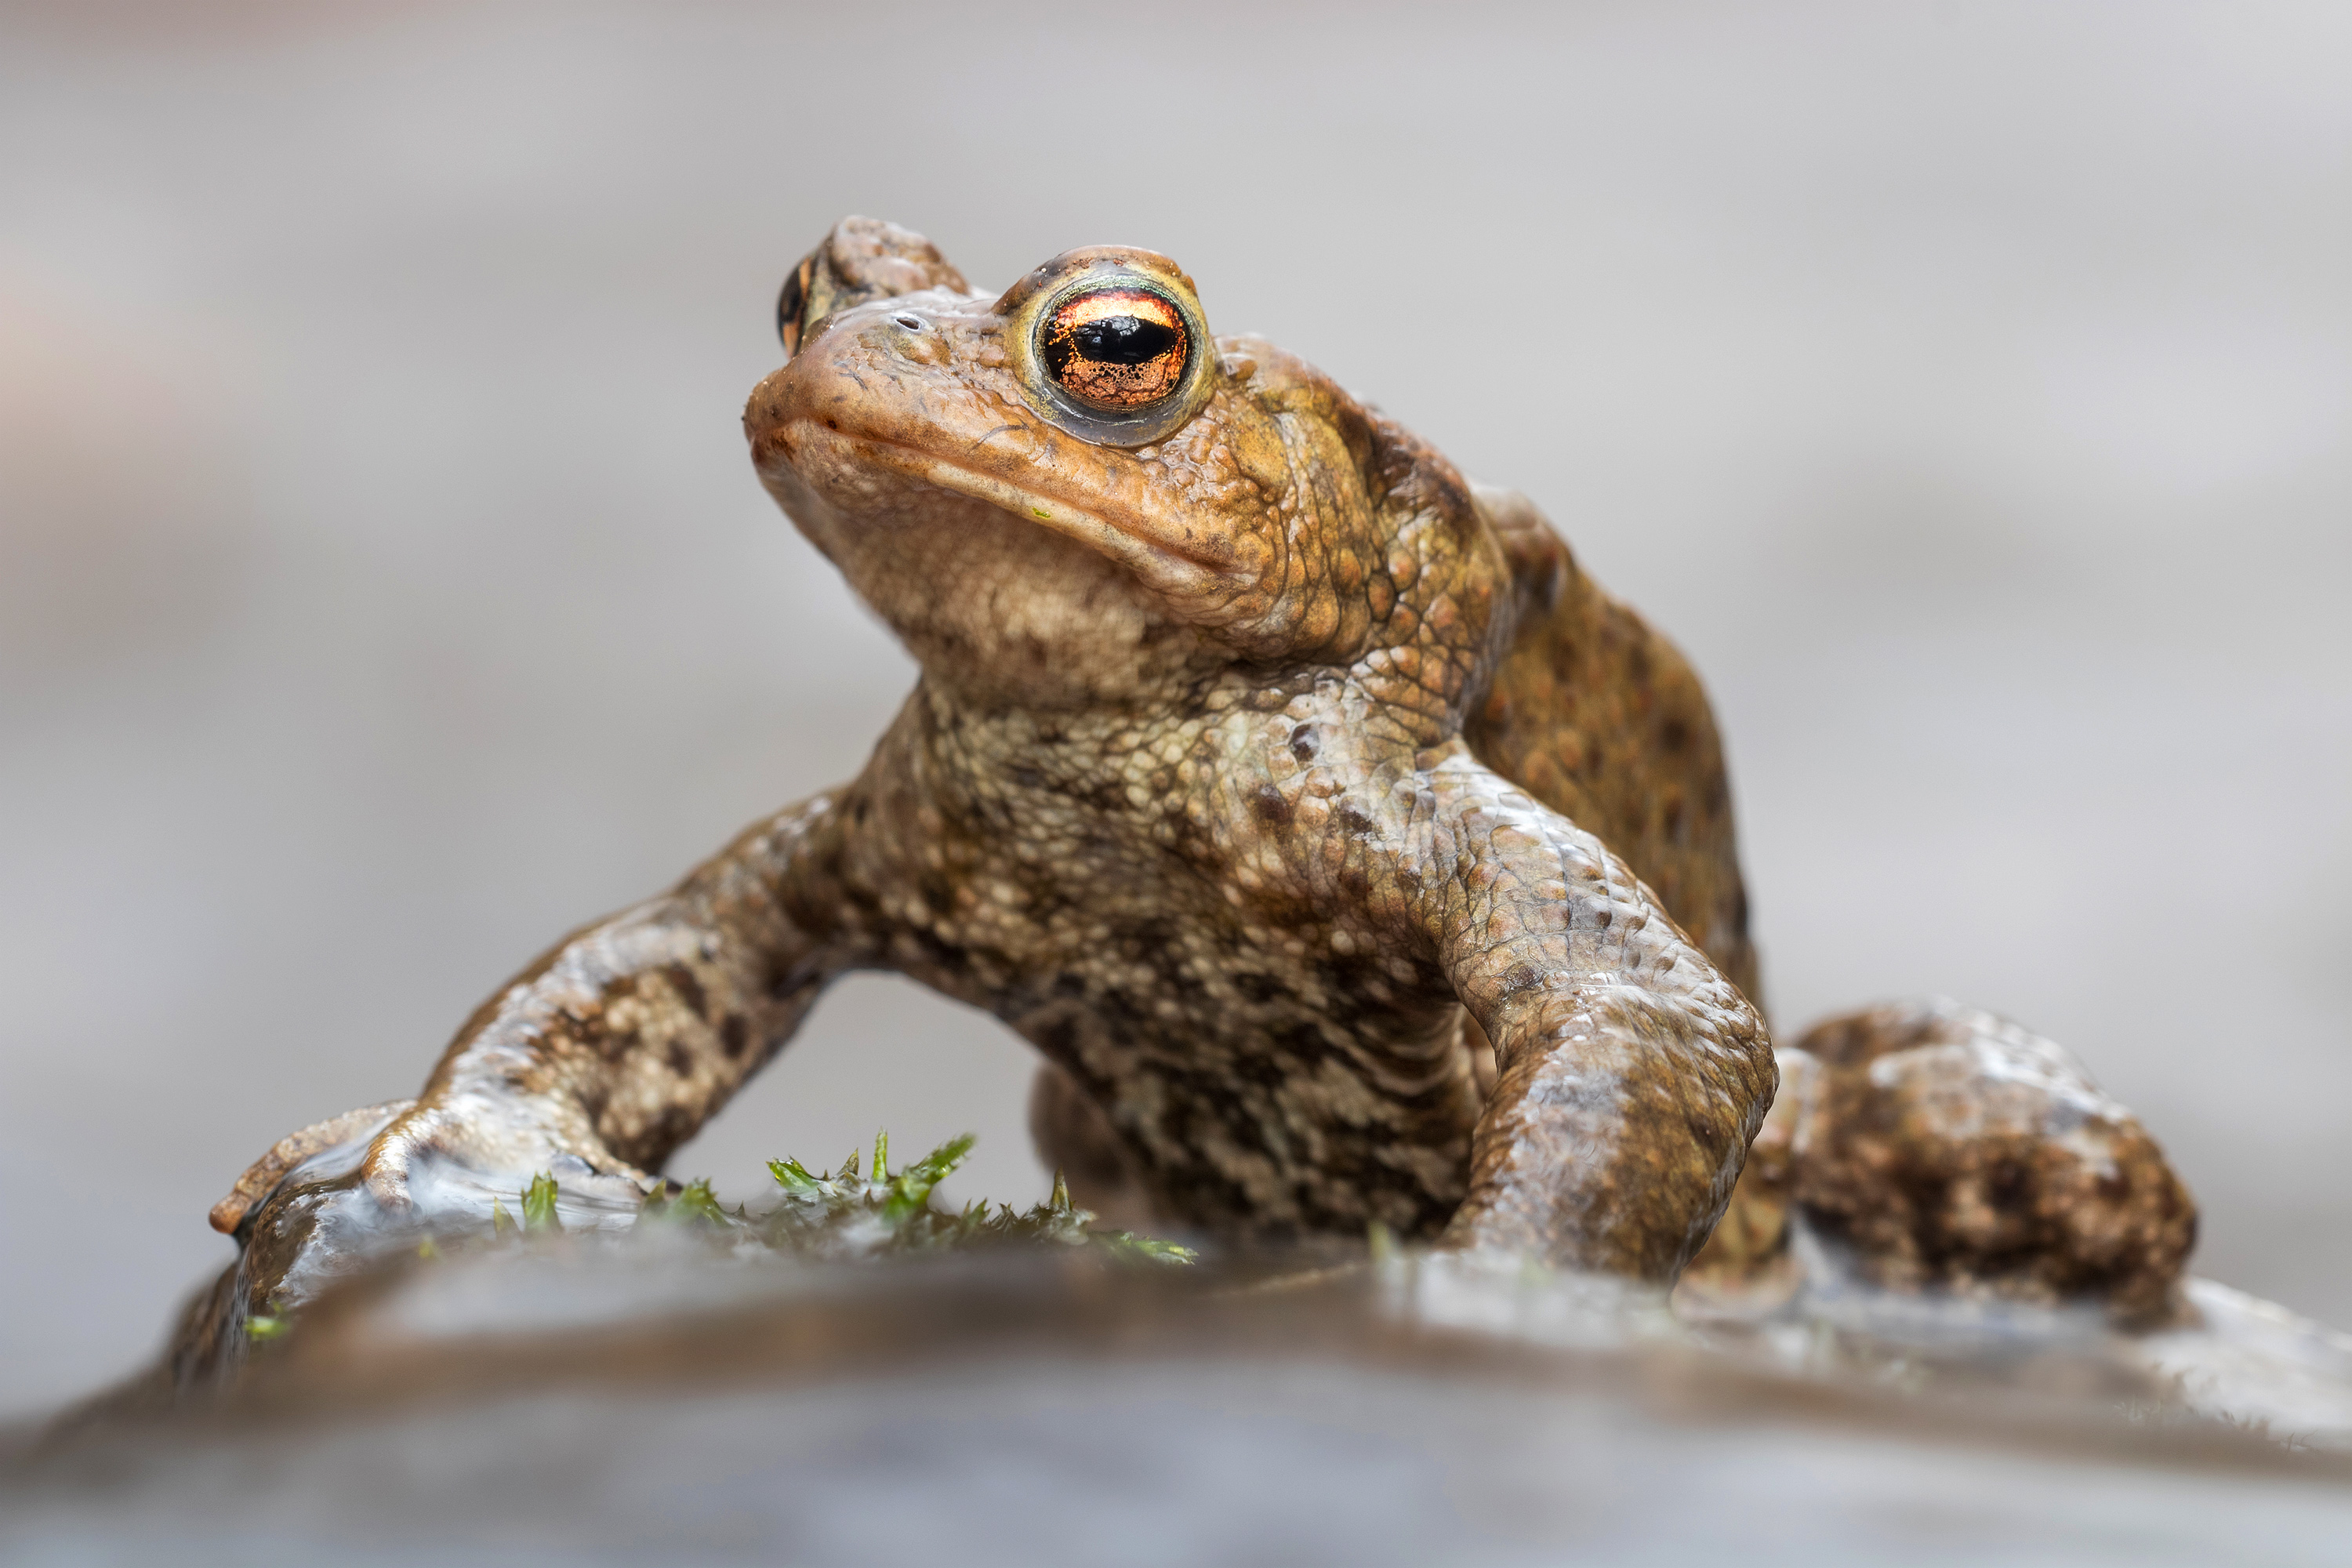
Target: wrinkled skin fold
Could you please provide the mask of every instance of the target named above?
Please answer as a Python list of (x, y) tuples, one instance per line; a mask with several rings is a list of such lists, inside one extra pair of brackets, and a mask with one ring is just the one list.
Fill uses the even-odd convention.
[[(919, 236), (851, 218), (794, 271), (780, 312), (790, 360), (753, 392), (743, 422), (761, 482), (921, 663), (923, 676), (858, 777), (756, 824), (667, 893), (565, 938), (467, 1021), (412, 1105), (390, 1108), (340, 1190), (396, 1215), (450, 1202), (449, 1170), (488, 1190), (561, 1162), (584, 1186), (632, 1192), (786, 1043), (828, 982), (852, 969), (891, 969), (996, 1015), (1045, 1058), (1035, 1125), (1090, 1204), (1248, 1238), (1391, 1230), (1654, 1281), (1672, 1280), (1715, 1225), (1774, 1090), (1719, 746), (1703, 691), (1674, 647), (1585, 577), (1557, 534), (1522, 497), (1473, 487), (1436, 451), (1262, 339), (1187, 340), (1150, 374), (1096, 371), (1082, 387), (1142, 387), (1157, 400), (1137, 409), (1074, 403), (1034, 346), (1033, 322), (1102, 281), (1150, 293), (1156, 345), (1206, 321), (1190, 279), (1163, 258), (1112, 247), (1062, 256), (997, 297), (976, 291)], [(259, 1201), (346, 1128), (344, 1118), (281, 1144), (214, 1213), (216, 1226), (252, 1234)]]

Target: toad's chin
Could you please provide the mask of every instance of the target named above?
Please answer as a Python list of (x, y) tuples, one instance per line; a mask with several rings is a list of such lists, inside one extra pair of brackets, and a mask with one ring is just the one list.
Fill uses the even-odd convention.
[(1122, 563), (1065, 532), (1021, 517), (991, 500), (910, 474), (867, 465), (823, 478), (837, 481), (820, 489), (796, 467), (762, 464), (761, 479), (782, 509), (896, 634), (932, 679), (993, 704), (1065, 709), (1131, 701), (1232, 661)]

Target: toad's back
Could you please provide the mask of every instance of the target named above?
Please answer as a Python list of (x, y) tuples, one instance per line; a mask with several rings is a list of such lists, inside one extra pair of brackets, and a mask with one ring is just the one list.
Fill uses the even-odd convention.
[(1530, 502), (1514, 492), (1479, 488), (1477, 504), (1504, 542), (1520, 600), (1520, 631), (1465, 733), (1476, 757), (1608, 844), (1640, 875), (1689, 935), (1749, 998), (1757, 998), (1757, 967), (1718, 734), (1704, 690), (1689, 665), (1673, 645), (1581, 571), (1560, 537)]

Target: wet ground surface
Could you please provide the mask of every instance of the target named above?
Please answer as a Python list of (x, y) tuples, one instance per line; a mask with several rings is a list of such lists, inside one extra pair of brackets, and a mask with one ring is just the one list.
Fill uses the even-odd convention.
[[(0, 1559), (14, 1563), (282, 1561), (499, 1563), (1687, 1563), (1718, 1552), (1752, 1563), (2339, 1563), (2352, 1528), (2352, 1343), (2199, 1283), (2203, 1328), (2130, 1341), (2084, 1320), (1811, 1291), (1757, 1310), (1674, 1311), (1640, 1291), (1425, 1258), (1255, 1259), (1184, 1269), (1116, 1264), (1065, 1248), (819, 1267), (672, 1234), (618, 1245), (561, 1237), (404, 1267), (323, 1296), (285, 1339), (260, 1344), (227, 1391), (171, 1410), (85, 1419), (10, 1464), (0, 1500)], [(2292, 1385), (2304, 1401), (2300, 1431), (2251, 1411), (2249, 1399)], [(2203, 1381), (2176, 1375), (2202, 1337)]]

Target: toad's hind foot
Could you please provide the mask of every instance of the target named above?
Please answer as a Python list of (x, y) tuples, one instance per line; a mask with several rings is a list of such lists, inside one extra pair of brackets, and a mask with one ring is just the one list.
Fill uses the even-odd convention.
[(2128, 1110), (2102, 1092), (2068, 1052), (2011, 1022), (1979, 1009), (1942, 1000), (1889, 1005), (1826, 1020), (1780, 1054), (1783, 1090), (1757, 1139), (1728, 1212), (1691, 1270), (1698, 1282), (1721, 1284), (1769, 1268), (1786, 1250), (1795, 1217), (1872, 1284), (1900, 1290), (1936, 1289), (2052, 1305), (2095, 1301), (2121, 1326), (2150, 1326), (2172, 1314), (2198, 1225), (2194, 1202), (2151, 1135)]
[(1112, 1228), (1142, 1229), (1158, 1216), (1110, 1120), (1066, 1071), (1049, 1062), (1041, 1064), (1032, 1086), (1028, 1107), (1029, 1131), (1042, 1163), (1066, 1180), (1074, 1202)]

